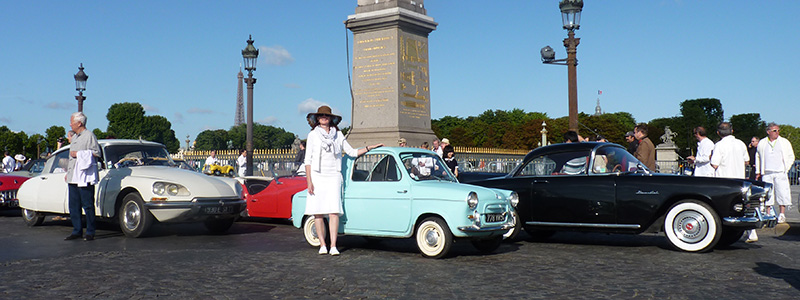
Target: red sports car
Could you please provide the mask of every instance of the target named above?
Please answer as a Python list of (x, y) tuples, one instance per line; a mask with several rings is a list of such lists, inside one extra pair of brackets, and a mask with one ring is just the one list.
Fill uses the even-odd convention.
[(304, 190), (307, 188), (307, 180), (305, 176), (286, 176), (273, 178), (267, 177), (247, 177), (243, 179), (244, 193), (247, 203), (246, 216), (262, 218), (271, 218), (290, 219), (292, 210), (292, 198), (295, 194)]
[(17, 192), (21, 184), (30, 178), (22, 176), (5, 174), (0, 173), (0, 208), (11, 207), (9, 208), (14, 208), (19, 206), (17, 196)]

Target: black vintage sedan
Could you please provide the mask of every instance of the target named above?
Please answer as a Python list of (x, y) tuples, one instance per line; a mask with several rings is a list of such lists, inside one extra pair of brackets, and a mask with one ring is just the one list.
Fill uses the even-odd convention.
[(536, 149), (527, 154), (522, 163), (508, 174), (499, 177), (467, 182), (471, 184), (517, 191), (519, 197), (517, 231), (521, 228), (535, 238), (545, 238), (557, 231), (584, 231), (637, 234), (647, 232), (665, 232), (670, 243), (678, 249), (690, 252), (706, 252), (717, 246), (727, 246), (739, 240), (747, 229), (776, 226), (776, 217), (762, 214), (772, 184), (736, 179), (697, 177), (653, 173), (621, 146), (609, 143), (588, 142), (559, 144)]

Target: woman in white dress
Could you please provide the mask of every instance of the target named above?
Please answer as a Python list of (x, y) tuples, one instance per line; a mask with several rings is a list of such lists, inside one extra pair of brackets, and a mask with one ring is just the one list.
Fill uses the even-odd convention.
[[(316, 113), (311, 113), (306, 116), (312, 129), (308, 135), (304, 162), (307, 180), (308, 193), (305, 211), (305, 215), (313, 215), (315, 219), (315, 229), (320, 241), (319, 254), (340, 255), (336, 246), (339, 220), (339, 216), (343, 213), (342, 202), (342, 186), (341, 161), (343, 152), (349, 156), (356, 157), (362, 155), (372, 149), (383, 146), (383, 144), (378, 144), (356, 149), (352, 148), (338, 129), (338, 125), (342, 117), (332, 114), (330, 106), (321, 106)], [(329, 252), (326, 245), (323, 224), (324, 215), (328, 215), (331, 247)]]

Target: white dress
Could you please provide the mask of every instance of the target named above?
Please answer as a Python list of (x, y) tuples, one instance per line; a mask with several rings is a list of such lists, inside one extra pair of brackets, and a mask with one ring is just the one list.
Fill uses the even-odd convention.
[(317, 129), (322, 130), (318, 128), (312, 131), (308, 134), (305, 161), (305, 165), (311, 165), (311, 180), (314, 187), (314, 195), (307, 194), (306, 205), (304, 215), (331, 214), (343, 214), (342, 197), (342, 186), (343, 180), (341, 172), (342, 156), (342, 152), (350, 156), (358, 156), (358, 151), (350, 146), (340, 132), (336, 134), (334, 151), (327, 151), (323, 150), (323, 137)]

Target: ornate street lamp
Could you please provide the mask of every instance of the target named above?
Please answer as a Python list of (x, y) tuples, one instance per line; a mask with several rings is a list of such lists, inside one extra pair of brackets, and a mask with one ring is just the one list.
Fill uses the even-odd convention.
[(568, 30), (568, 37), (563, 42), (568, 54), (567, 59), (555, 59), (555, 52), (549, 45), (541, 49), (542, 63), (549, 64), (567, 65), (568, 69), (569, 116), (569, 130), (578, 131), (577, 92), (577, 77), (576, 72), (577, 60), (576, 55), (577, 49), (580, 39), (574, 37), (574, 31), (580, 28), (580, 17), (583, 6), (583, 0), (563, 0), (558, 4), (562, 14), (563, 29)]
[(253, 86), (256, 81), (252, 73), (256, 70), (257, 58), (260, 51), (253, 46), (253, 42), (251, 34), (247, 41), (248, 45), (242, 50), (242, 54), (245, 68), (248, 72), (248, 78), (244, 78), (247, 85), (247, 120), (246, 143), (247, 156), (246, 157), (246, 169), (245, 176), (253, 176), (253, 96)]
[(83, 96), (83, 91), (85, 91), (86, 83), (88, 79), (88, 75), (83, 72), (84, 68), (81, 63), (79, 68), (79, 72), (74, 75), (74, 77), (76, 84), (76, 90), (80, 93), (75, 97), (78, 102), (78, 111), (81, 112), (83, 111), (83, 101), (87, 98)]

